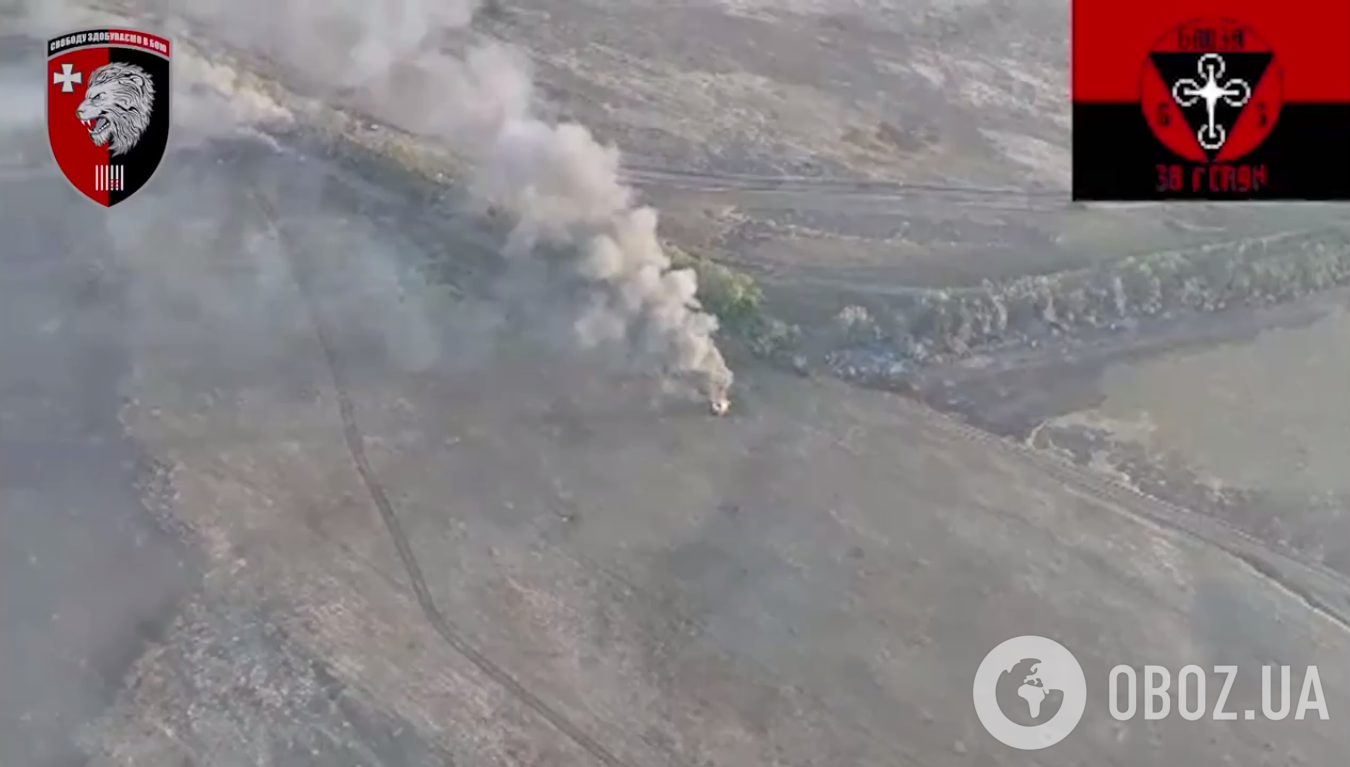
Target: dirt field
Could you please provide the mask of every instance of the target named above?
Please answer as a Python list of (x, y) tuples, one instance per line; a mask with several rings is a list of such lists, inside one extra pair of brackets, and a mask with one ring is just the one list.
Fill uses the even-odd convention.
[[(986, 651), (1025, 632), (1056, 637), (1075, 652), (1088, 674), (1089, 709), (1073, 738), (1036, 756), (1037, 765), (1334, 764), (1347, 745), (1338, 717), (1350, 702), (1350, 584), (1321, 563), (1110, 481), (1111, 475), (961, 424), (909, 399), (818, 378), (789, 376), (742, 358), (733, 415), (711, 419), (701, 407), (655, 397), (649, 381), (615, 372), (605, 360), (557, 352), (515, 332), (498, 304), (429, 284), (420, 272), (429, 260), (491, 265), (491, 232), (392, 170), (337, 163), (296, 146), (218, 139), (180, 147), (152, 186), (110, 214), (79, 201), (46, 161), (41, 130), (30, 122), (0, 143), (2, 454), (0, 512), (0, 761), (17, 764), (164, 765), (1021, 765), (1029, 761), (986, 736), (971, 708), (971, 677)], [(606, 125), (656, 166), (668, 161), (631, 125), (639, 117), (695, 103), (698, 92), (773, 93), (763, 79), (732, 72), (680, 91), (650, 85), (680, 77), (633, 27), (654, 19), (709, 47), (688, 54), (703, 67), (749, 38), (800, 48), (811, 35), (885, 47), (902, 38), (914, 77), (964, 65), (928, 59), (906, 11), (864, 10), (879, 32), (839, 9), (790, 17), (756, 6), (577, 6), (561, 19), (512, 3), (500, 25), (536, 40), (544, 83), (561, 91), (602, 87), (622, 118)], [(1332, 721), (1117, 722), (1107, 714), (1105, 684), (1113, 664), (1318, 664)], [(1180, 378), (1201, 384), (1211, 359), (1152, 362), (1108, 375), (1102, 416), (1128, 421), (1139, 408), (1195, 413), (1164, 436), (1218, 476), (1236, 475), (1219, 417), (1156, 382)], [(689, 165), (757, 174), (784, 168), (755, 163), (820, 138), (809, 125), (762, 143), (711, 121), (713, 106), (682, 127), (691, 146), (716, 126), (718, 153)], [(989, 40), (1027, 35), (1010, 6), (953, 5), (923, 16), (928, 43), (963, 50), (953, 25)], [(941, 166), (979, 184), (1006, 183), (997, 155), (983, 154), (978, 168)], [(1256, 679), (1239, 679), (1228, 708), (1258, 708)], [(822, 170), (842, 174), (863, 161), (843, 150), (823, 153)], [(1302, 361), (1340, 336), (1311, 326)], [(890, 170), (923, 175), (923, 163), (892, 153)], [(1337, 444), (1333, 433), (1316, 446), (1323, 478)], [(1031, 423), (1086, 408), (1051, 402)], [(833, 92), (823, 64), (802, 89)], [(853, 124), (885, 115), (885, 104), (859, 108)], [(1223, 357), (1234, 380), (1250, 374), (1241, 358)], [(792, 62), (756, 77), (788, 82)], [(1270, 423), (1251, 417), (1237, 428), (1266, 432)], [(721, 69), (756, 72), (742, 60), (725, 61)], [(31, 94), (17, 74), (0, 85)]]
[[(700, 237), (726, 256), (791, 284), (794, 297), (803, 285), (827, 291), (841, 280), (856, 285), (949, 285), (1078, 267), (1124, 255), (1322, 226), (1336, 221), (1333, 206), (1262, 206), (1239, 214), (1212, 206), (1064, 209), (1069, 184), (1068, 17), (1064, 0), (1017, 2), (822, 0), (818, 2), (586, 2), (569, 4), (566, 10), (525, 1), (482, 25), (483, 32), (519, 43), (532, 53), (545, 94), (560, 116), (578, 118), (625, 149), (635, 170), (678, 168), (682, 184), (657, 174), (649, 188), (671, 221), (688, 216), (688, 238)], [(807, 184), (783, 192), (781, 177), (878, 179), (891, 185), (845, 193)]]
[[(323, 181), (332, 209), (286, 209), (290, 179), (315, 177), (310, 161), (231, 150), (228, 172), (208, 155), (182, 155), (132, 219), (85, 217), (115, 248), (104, 255), (121, 319), (85, 329), (126, 349), (122, 421), (150, 468), (141, 483), (158, 518), (202, 552), (200, 586), (158, 617), (107, 712), (79, 731), (96, 764), (334, 764), (655, 764), (1018, 763), (980, 731), (969, 707), (969, 674), (988, 647), (1019, 632), (1053, 633), (1075, 648), (1095, 686), (1114, 662), (1142, 662), (1155, 652), (1196, 662), (1319, 662), (1332, 711), (1344, 704), (1343, 591), (1336, 580), (1212, 530), (1174, 531), (1165, 512), (891, 396), (748, 369), (735, 417), (716, 420), (678, 405), (653, 406), (645, 389), (528, 349), (482, 354), (458, 319), (466, 307), (437, 308), (391, 274), (372, 273), (372, 254), (396, 252), (377, 221), (341, 213), (353, 193), (338, 174)], [(1292, 754), (1323, 762), (1341, 747), (1338, 732), (1319, 722), (1122, 728), (1100, 706), (1089, 709), (1081, 737), (1048, 755), (1051, 765), (1107, 756), (1135, 764)], [(347, 443), (340, 400), (292, 268), (318, 297), (358, 435)], [(287, 212), (277, 228), (260, 208), (223, 222), (220, 207), (244, 211), (255, 193)], [(407, 544), (405, 561), (379, 511), (386, 501)], [(44, 195), (67, 192), (52, 178)]]

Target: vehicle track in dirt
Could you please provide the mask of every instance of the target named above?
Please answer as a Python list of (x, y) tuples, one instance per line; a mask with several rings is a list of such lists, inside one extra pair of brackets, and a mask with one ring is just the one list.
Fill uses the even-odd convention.
[(900, 398), (900, 406), (910, 410), (953, 438), (982, 444), (994, 452), (1013, 457), (1036, 468), (1112, 508), (1219, 549), (1306, 604), (1310, 609), (1330, 619), (1346, 631), (1350, 631), (1350, 579), (1322, 565), (1297, 556), (1276, 551), (1255, 537), (1219, 519), (1185, 509), (1166, 500), (1149, 495), (1107, 476), (1021, 442), (998, 436), (950, 417), (916, 401)]
[(782, 175), (764, 175), (715, 172), (630, 161), (624, 163), (623, 175), (626, 180), (639, 184), (659, 184), (699, 191), (794, 192), (814, 194), (834, 194), (898, 200), (926, 197), (946, 197), (991, 200), (1014, 200), (1068, 202), (1068, 190), (1026, 189), (972, 185), (907, 182), (895, 180), (838, 178)]
[[(1247, 568), (1345, 629), (1350, 628), (1350, 581), (1319, 565), (1275, 551), (1258, 540), (1218, 520), (1196, 514), (1024, 444), (972, 427), (917, 402), (897, 397), (896, 406), (906, 409), (913, 418), (953, 440), (977, 443), (990, 450), (1032, 466), (1115, 511), (1221, 550)], [(315, 328), (337, 388), (340, 414), (352, 460), (393, 541), (423, 614), (445, 641), (510, 693), (607, 767), (625, 767), (627, 763), (461, 636), (437, 605), (387, 492), (364, 454), (364, 437), (357, 424), (357, 415), (345, 385), (342, 362), (327, 333), (321, 307), (307, 286), (305, 268), (287, 248), (297, 282), (311, 305)], [(267, 200), (256, 197), (281, 243), (287, 238)], [(697, 618), (677, 614), (681, 622), (702, 636), (708, 628)], [(605, 577), (620, 577), (602, 566)]]
[(485, 655), (468, 641), (439, 608), (427, 584), (425, 575), (386, 491), (371, 465), (365, 450), (365, 439), (356, 421), (355, 409), (348, 389), (343, 361), (330, 335), (320, 302), (311, 286), (308, 268), (288, 237), (275, 206), (256, 191), (252, 197), (262, 211), (288, 262), (295, 282), (304, 299), (336, 393), (345, 441), (355, 469), (362, 481), (391, 538), (423, 615), (445, 642), (482, 672), (606, 767), (629, 767), (628, 763), (519, 681), (508, 671)]

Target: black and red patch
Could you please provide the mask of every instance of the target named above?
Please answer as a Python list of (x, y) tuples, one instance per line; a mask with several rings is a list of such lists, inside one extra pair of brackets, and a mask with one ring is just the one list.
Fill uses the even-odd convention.
[(1196, 162), (1234, 162), (1256, 149), (1270, 134), (1276, 125), (1282, 101), (1282, 76), (1273, 49), (1256, 31), (1239, 21), (1228, 19), (1198, 19), (1185, 22), (1169, 30), (1156, 41), (1142, 68), (1140, 104), (1156, 138), (1179, 157)]
[(1129, 201), (1169, 199), (1350, 200), (1350, 76), (1350, 3), (1338, 0), (1140, 0), (1128, 8), (1104, 0), (1073, 0), (1073, 31), (1074, 199)]
[[(55, 162), (75, 189), (97, 204), (110, 208), (130, 198), (150, 181), (165, 155), (171, 123), (171, 46), (166, 37), (121, 27), (74, 31), (48, 40), (44, 81), (49, 141)], [(110, 120), (124, 124), (124, 140), (114, 142), (108, 137)], [(107, 78), (121, 67), (125, 77)]]

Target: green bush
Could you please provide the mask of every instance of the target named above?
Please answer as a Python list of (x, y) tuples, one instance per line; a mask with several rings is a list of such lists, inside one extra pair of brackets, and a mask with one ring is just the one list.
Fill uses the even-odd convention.
[(704, 256), (693, 255), (667, 242), (665, 246), (675, 269), (691, 268), (698, 277), (697, 298), (705, 310), (717, 317), (724, 332), (750, 340), (767, 327), (763, 311), (763, 293), (752, 277), (731, 269)]
[(1292, 300), (1316, 291), (1350, 284), (1350, 236), (1338, 229), (1319, 232), (1289, 234), (1128, 258), (1100, 268), (1025, 277), (970, 288), (924, 291), (897, 308), (892, 339), (902, 349), (918, 347), (960, 357), (974, 348), (1022, 335), (1037, 335), (1049, 327), (1064, 332), (1106, 327), (1122, 321), (1177, 312), (1211, 313), (1238, 306), (1254, 306)]

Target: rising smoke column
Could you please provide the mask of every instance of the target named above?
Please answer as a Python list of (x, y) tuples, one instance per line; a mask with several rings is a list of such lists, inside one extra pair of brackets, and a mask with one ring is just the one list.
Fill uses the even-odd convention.
[(510, 259), (539, 252), (541, 244), (560, 246), (571, 253), (574, 273), (588, 281), (588, 295), (574, 322), (575, 338), (588, 348), (620, 343), (676, 380), (694, 380), (704, 396), (717, 403), (725, 398), (733, 378), (713, 338), (718, 320), (701, 309), (696, 298), (697, 280), (692, 269), (674, 269), (657, 236), (657, 213), (651, 208), (634, 205), (632, 190), (620, 182), (618, 150), (598, 142), (587, 128), (575, 123), (551, 125), (525, 114), (505, 119), (480, 167), (475, 186), (477, 192), (516, 221), (504, 252)]
[(461, 59), (422, 46), (436, 25), (468, 20), (473, 15), (464, 8), (415, 21), (427, 5), (416, 0), (395, 0), (380, 7), (398, 11), (374, 29), (399, 31), (392, 37), (369, 37), (364, 41), (365, 61), (386, 62), (384, 80), (365, 71), (375, 112), (414, 132), (436, 137), (473, 159), (475, 194), (514, 223), (503, 254), (508, 258), (550, 258), (547, 253), (567, 253), (569, 269), (589, 287), (573, 321), (574, 338), (584, 347), (621, 346), (674, 381), (693, 384), (714, 403), (724, 400), (734, 378), (713, 338), (718, 321), (697, 303), (697, 277), (691, 269), (674, 269), (657, 236), (657, 212), (635, 203), (633, 190), (620, 181), (620, 155), (616, 147), (601, 144), (585, 126), (571, 122), (551, 124), (534, 115), (533, 78), (527, 58), (519, 51), (496, 42), (475, 46)]
[[(635, 203), (633, 190), (620, 182), (618, 149), (600, 143), (586, 127), (575, 123), (551, 124), (536, 116), (529, 60), (519, 51), (496, 41), (474, 46), (461, 58), (438, 51), (438, 32), (468, 27), (480, 0), (123, 0), (127, 11), (149, 13), (171, 36), (195, 30), (224, 43), (257, 54), (323, 97), (355, 97), (363, 110), (395, 126), (442, 142), (472, 161), (475, 193), (514, 223), (504, 257), (558, 261), (556, 253), (564, 253), (563, 264), (587, 287), (572, 322), (573, 338), (584, 347), (620, 346), (673, 381), (694, 383), (714, 403), (723, 399), (734, 378), (714, 341), (717, 319), (703, 310), (696, 299), (697, 281), (692, 269), (674, 269), (657, 236), (657, 213)], [(19, 18), (46, 29), (54, 18), (83, 18), (89, 11), (77, 0), (19, 0)], [(211, 110), (210, 118), (248, 122), (243, 115)], [(192, 101), (185, 92), (177, 103), (186, 108)]]
[(472, 161), (475, 193), (514, 224), (504, 254), (505, 258), (559, 260), (587, 287), (573, 319), (573, 338), (585, 348), (619, 346), (672, 381), (692, 383), (715, 402), (724, 398), (733, 378), (713, 338), (718, 321), (698, 304), (696, 275), (689, 269), (674, 269), (658, 238), (656, 211), (636, 205), (633, 191), (620, 181), (618, 149), (600, 143), (586, 127), (575, 123), (551, 124), (535, 115), (530, 62), (520, 51), (495, 41), (474, 46), (461, 58), (437, 51), (437, 32), (467, 27), (478, 7), (477, 0), (180, 0), (141, 0), (196, 21), (196, 26), (260, 53), (309, 83), (324, 83), (349, 95), (355, 88), (362, 109), (400, 128), (439, 140)]
[(527, 61), (517, 52), (496, 43), (473, 48), (463, 60), (427, 60), (430, 70), (446, 73), (437, 80), (451, 84), (465, 111), (433, 129), (476, 158), (474, 193), (515, 222), (503, 254), (509, 258), (544, 257), (544, 246), (570, 254), (571, 271), (590, 287), (573, 323), (574, 338), (587, 348), (619, 344), (675, 381), (692, 382), (714, 403), (724, 400), (734, 378), (713, 338), (719, 324), (697, 303), (697, 277), (691, 269), (674, 269), (658, 238), (656, 211), (636, 204), (633, 190), (620, 181), (620, 154), (616, 147), (601, 144), (585, 126), (572, 122), (550, 124), (532, 115), (532, 81)]

